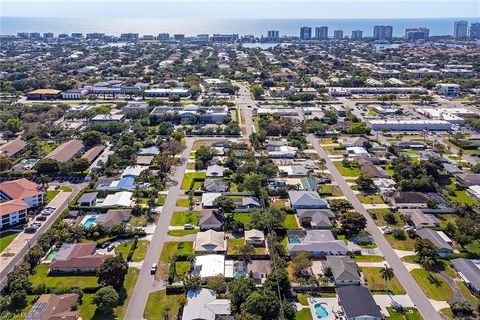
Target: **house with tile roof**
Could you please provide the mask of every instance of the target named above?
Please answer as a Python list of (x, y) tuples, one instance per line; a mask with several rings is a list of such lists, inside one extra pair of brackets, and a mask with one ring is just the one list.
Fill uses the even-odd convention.
[(49, 267), (49, 271), (52, 273), (92, 273), (97, 271), (104, 262), (113, 255), (97, 254), (95, 253), (96, 243), (75, 243), (77, 244), (64, 243), (55, 256)]
[(79, 297), (79, 294), (70, 293), (60, 295), (50, 294), (44, 294), (39, 297), (25, 318), (25, 320), (75, 320), (80, 319), (79, 310), (75, 310), (73, 306), (77, 301)]

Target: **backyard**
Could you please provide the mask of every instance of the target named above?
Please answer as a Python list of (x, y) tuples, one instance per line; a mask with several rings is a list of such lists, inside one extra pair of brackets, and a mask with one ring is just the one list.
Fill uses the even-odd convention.
[(39, 264), (36, 269), (36, 273), (32, 275), (28, 278), (34, 287), (45, 283), (46, 287), (58, 289), (61, 288), (78, 287), (83, 288), (93, 288), (98, 287), (97, 277), (93, 275), (48, 275), (49, 264)]
[(227, 241), (227, 254), (233, 254), (231, 255), (238, 254), (239, 254), (240, 250), (240, 249), (245, 243), (245, 239), (241, 238), (229, 238)]
[(284, 228), (291, 230), (295, 230), (300, 229), (296, 218), (296, 215), (292, 214), (287, 214), (286, 216), (283, 224)]

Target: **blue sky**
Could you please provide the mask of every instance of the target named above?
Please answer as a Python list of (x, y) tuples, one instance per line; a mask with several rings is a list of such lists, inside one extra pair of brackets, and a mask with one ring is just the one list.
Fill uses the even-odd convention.
[(211, 19), (218, 18), (222, 19), (245, 18), (378, 18), (436, 18), (451, 17), (480, 18), (480, 0), (372, 0), (368, 1), (358, 0), (301, 0), (297, 1), (287, 0), (185, 0), (105, 0), (101, 1), (87, 0), (0, 0), (1, 16), (63, 17), (160, 18), (188, 18)]

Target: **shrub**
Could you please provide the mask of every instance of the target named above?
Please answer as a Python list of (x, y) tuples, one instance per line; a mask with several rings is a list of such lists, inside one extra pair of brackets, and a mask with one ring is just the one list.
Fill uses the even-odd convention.
[(393, 234), (394, 238), (398, 239), (399, 240), (404, 240), (406, 239), (406, 235), (404, 231), (401, 229), (397, 228), (393, 230)]

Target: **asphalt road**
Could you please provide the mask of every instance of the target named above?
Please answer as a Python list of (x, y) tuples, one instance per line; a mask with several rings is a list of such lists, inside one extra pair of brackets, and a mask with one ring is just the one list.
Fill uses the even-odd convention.
[[(58, 217), (61, 213), (68, 205), (71, 200), (80, 192), (84, 186), (83, 185), (67, 184), (61, 184), (63, 185), (67, 185), (72, 188), (72, 192), (67, 197), (61, 198), (56, 198), (58, 197), (62, 197), (61, 193), (56, 196), (49, 204), (56, 207), (56, 208), (49, 217), (34, 234), (27, 234), (32, 237), (25, 237), (26, 239), (24, 244), (20, 250), (18, 250), (15, 256), (7, 261), (2, 261), (0, 276), (0, 288), (3, 288), (6, 284), (7, 276), (10, 271), (20, 262), (31, 247), (35, 245), (39, 237), (48, 230)], [(23, 235), (28, 235), (26, 234), (20, 234), (19, 237)], [(60, 203), (56, 202), (60, 201)]]
[(247, 86), (240, 82), (234, 82), (234, 86), (235, 85), (239, 87), (239, 94), (236, 101), (238, 107), (243, 115), (244, 121), (242, 121), (242, 125), (246, 130), (246, 136), (247, 140), (250, 137), (251, 133), (255, 132), (255, 129), (252, 118), (252, 109), (256, 106), (256, 102), (252, 97)]
[(315, 136), (310, 134), (307, 138), (321, 158), (325, 159), (327, 168), (347, 199), (349, 200), (355, 210), (363, 215), (367, 221), (367, 229), (372, 236), (376, 244), (383, 254), (390, 267), (394, 269), (395, 275), (424, 319), (433, 320), (442, 320), (439, 314), (434, 308), (427, 297), (408, 271), (393, 249), (387, 241), (366, 210), (351, 189), (344, 178), (340, 173), (328, 156), (324, 149), (319, 145), (318, 140)]
[[(138, 320), (143, 319), (143, 315), (149, 294), (154, 291), (164, 288), (163, 283), (156, 282), (150, 272), (151, 265), (158, 262), (162, 249), (166, 239), (171, 218), (176, 205), (176, 202), (180, 193), (180, 189), (188, 161), (183, 161), (176, 169), (173, 177), (170, 177), (178, 183), (171, 187), (168, 194), (160, 216), (158, 219), (156, 228), (146, 255), (137, 281), (131, 298), (128, 304), (124, 319), (127, 320)], [(186, 148), (182, 153), (181, 158), (188, 159), (192, 149), (195, 139), (191, 138), (186, 138)]]

